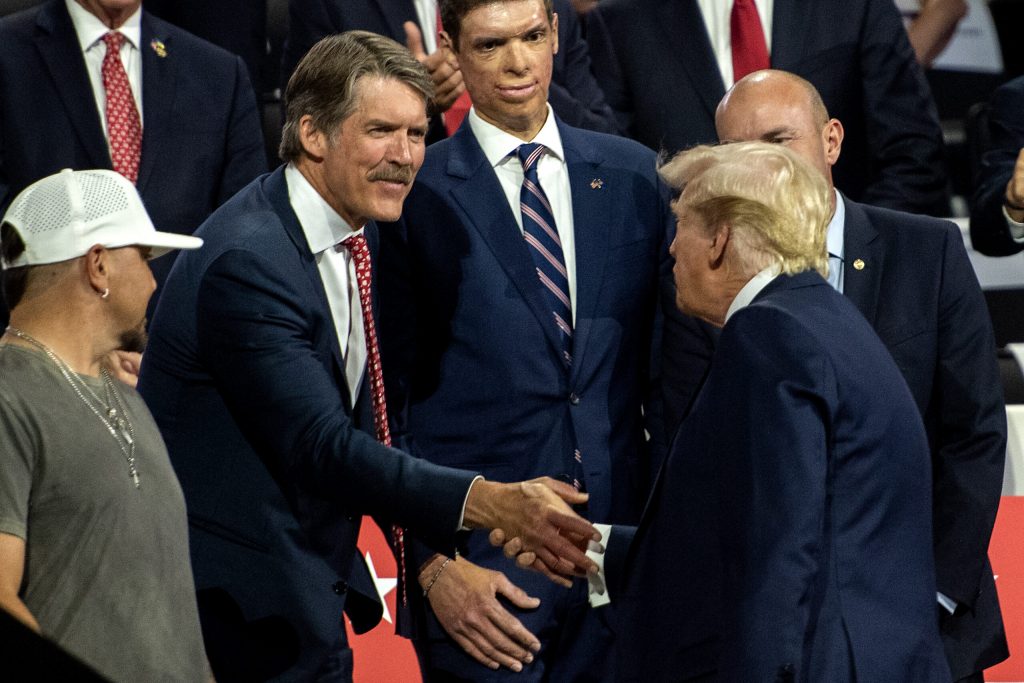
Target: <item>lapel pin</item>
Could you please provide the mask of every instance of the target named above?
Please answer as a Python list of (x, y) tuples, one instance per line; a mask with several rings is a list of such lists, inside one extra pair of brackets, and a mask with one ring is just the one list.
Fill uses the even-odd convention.
[(163, 58), (167, 57), (167, 52), (166, 47), (163, 42), (157, 39), (153, 39), (150, 44), (151, 47), (158, 57)]
[(602, 189), (604, 182), (601, 178), (594, 178), (590, 183), (590, 187), (593, 189)]
[(859, 271), (864, 269), (866, 264), (863, 260), (858, 258), (853, 263), (854, 269)]

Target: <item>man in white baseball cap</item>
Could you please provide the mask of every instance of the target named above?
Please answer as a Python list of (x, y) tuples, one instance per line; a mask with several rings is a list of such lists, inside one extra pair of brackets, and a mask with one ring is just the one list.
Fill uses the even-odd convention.
[(111, 376), (103, 361), (115, 350), (141, 351), (145, 343), (145, 312), (156, 284), (146, 260), (175, 248), (197, 248), (203, 242), (195, 237), (156, 232), (133, 185), (117, 173), (104, 170), (64, 171), (30, 185), (14, 200), (0, 225), (0, 254), (11, 323), (0, 340), (0, 605), (113, 681), (204, 680), (209, 676), (194, 599), (184, 500), (157, 427), (138, 393)]

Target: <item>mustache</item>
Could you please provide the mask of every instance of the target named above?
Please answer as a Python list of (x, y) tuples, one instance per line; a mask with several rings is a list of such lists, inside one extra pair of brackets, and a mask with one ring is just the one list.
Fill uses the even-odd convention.
[(407, 185), (412, 183), (416, 174), (412, 167), (408, 165), (394, 165), (378, 169), (372, 172), (369, 176), (370, 181), (400, 182)]

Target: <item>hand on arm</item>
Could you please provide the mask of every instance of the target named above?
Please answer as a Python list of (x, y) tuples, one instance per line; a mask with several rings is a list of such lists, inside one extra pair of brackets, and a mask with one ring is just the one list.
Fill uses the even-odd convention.
[(960, 20), (968, 14), (968, 6), (966, 0), (923, 0), (920, 12), (907, 28), (908, 36), (918, 62), (927, 69), (944, 49), (952, 37)]
[(129, 386), (135, 388), (137, 384), (142, 357), (142, 353), (116, 350), (109, 353), (104, 361), (104, 366), (114, 378)]
[(0, 533), (0, 607), (35, 631), (40, 632), (39, 625), (18, 594), (23, 576), (25, 560), (25, 540), (10, 534)]
[(464, 523), (469, 528), (501, 529), (505, 537), (518, 538), (522, 552), (535, 554), (536, 559), (529, 564), (558, 584), (569, 587), (573, 576), (583, 576), (597, 567), (585, 554), (586, 542), (592, 538), (596, 540), (601, 537), (594, 527), (573, 512), (569, 505), (585, 503), (587, 496), (564, 483), (545, 476), (531, 481), (509, 484), (478, 480), (471, 488), (467, 502)]
[(1021, 149), (1017, 157), (1012, 176), (1007, 184), (1004, 204), (1008, 216), (1013, 220), (1018, 223), (1024, 222), (1024, 149)]
[(449, 50), (440, 47), (432, 53), (427, 54), (424, 47), (420, 28), (414, 22), (408, 21), (403, 24), (406, 35), (406, 45), (415, 58), (427, 69), (435, 88), (434, 105), (438, 111), (443, 112), (448, 110), (462, 94), (465, 90), (462, 75), (453, 56)]
[(442, 555), (436, 555), (421, 568), (419, 581), (434, 612), (444, 629), (466, 652), (483, 665), (495, 670), (502, 666), (517, 672), (522, 670), (522, 666), (533, 661), (533, 653), (539, 650), (540, 642), (498, 600), (499, 593), (517, 607), (524, 609), (536, 608), (541, 600), (529, 596), (501, 573), (478, 566), (461, 557), (447, 558)]

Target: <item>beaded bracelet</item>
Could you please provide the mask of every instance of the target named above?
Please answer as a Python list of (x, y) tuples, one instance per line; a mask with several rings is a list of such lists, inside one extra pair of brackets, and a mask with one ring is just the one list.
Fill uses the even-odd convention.
[(428, 584), (423, 590), (423, 596), (426, 598), (428, 594), (443, 571), (451, 561), (459, 556), (457, 549), (454, 556), (455, 557), (447, 557), (441, 565), (436, 571), (428, 583)]

